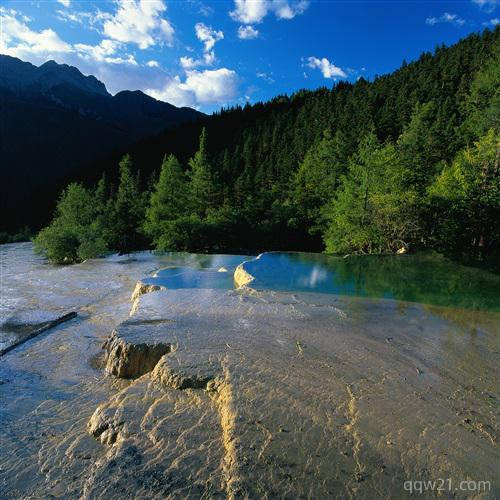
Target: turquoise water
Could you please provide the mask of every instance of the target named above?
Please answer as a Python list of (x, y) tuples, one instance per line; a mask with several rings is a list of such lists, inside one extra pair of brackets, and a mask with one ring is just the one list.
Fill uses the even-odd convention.
[(271, 289), (279, 291), (313, 292), (376, 298), (388, 298), (419, 303), (479, 310), (500, 311), (500, 276), (483, 270), (460, 265), (435, 254), (384, 256), (355, 256), (346, 258), (321, 254), (303, 253), (277, 253), (263, 253), (259, 258), (245, 263), (243, 268), (256, 279), (249, 285), (256, 289)]
[[(145, 283), (162, 285), (168, 289), (195, 288), (230, 289), (234, 287), (233, 275), (236, 267), (244, 261), (243, 268), (255, 278), (250, 285), (253, 289), (292, 292), (311, 292), (375, 298), (385, 298), (443, 306), (500, 312), (500, 276), (483, 270), (460, 265), (436, 254), (388, 256), (356, 256), (346, 258), (321, 254), (270, 252), (257, 257), (233, 255), (172, 254), (172, 265), (158, 272), (155, 277), (144, 280)], [(217, 272), (223, 267), (226, 272)]]
[(173, 253), (168, 255), (172, 257), (172, 266), (158, 271), (154, 277), (142, 280), (145, 284), (151, 284), (160, 285), (170, 289), (198, 288), (213, 289), (229, 289), (234, 288), (234, 282), (233, 277), (235, 269), (239, 264), (248, 259), (252, 259), (254, 256), (234, 255), (177, 254)]

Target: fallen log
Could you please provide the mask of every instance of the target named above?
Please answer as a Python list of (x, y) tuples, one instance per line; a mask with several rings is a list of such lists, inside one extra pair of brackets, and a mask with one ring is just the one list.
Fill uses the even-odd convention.
[(47, 323), (30, 334), (11, 345), (1, 350), (0, 351), (0, 357), (29, 340), (30, 340), (42, 333), (62, 323), (70, 320), (77, 317), (77, 313), (73, 311), (62, 316), (54, 320)]

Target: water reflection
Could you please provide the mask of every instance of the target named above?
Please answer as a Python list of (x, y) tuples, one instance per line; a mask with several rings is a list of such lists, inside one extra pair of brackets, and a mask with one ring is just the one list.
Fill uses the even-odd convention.
[(301, 253), (265, 253), (259, 259), (244, 263), (245, 270), (255, 277), (251, 286), (258, 289), (328, 293), (363, 297), (386, 298), (443, 306), (458, 307), (476, 310), (488, 310), (500, 312), (500, 276), (486, 271), (457, 264), (435, 254), (429, 254), (398, 256), (364, 256), (344, 258), (319, 254)]
[(162, 285), (169, 289), (191, 288), (233, 289), (233, 274), (236, 267), (243, 261), (245, 270), (255, 277), (252, 288), (294, 292), (313, 292), (358, 297), (386, 298), (431, 305), (500, 312), (500, 276), (483, 270), (464, 266), (448, 260), (437, 254), (429, 254), (394, 256), (364, 256), (344, 258), (325, 254), (271, 252), (262, 254), (257, 260), (250, 256), (234, 255), (210, 255), (175, 253), (163, 254), (160, 259), (165, 268), (151, 278), (144, 280), (145, 283)]

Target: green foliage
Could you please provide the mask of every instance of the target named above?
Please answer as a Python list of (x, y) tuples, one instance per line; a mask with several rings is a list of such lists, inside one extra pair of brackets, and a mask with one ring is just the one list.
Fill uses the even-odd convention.
[(71, 183), (62, 194), (58, 202), (54, 219), (51, 223), (38, 234), (34, 240), (35, 249), (44, 255), (51, 261), (55, 263), (72, 263), (99, 256), (107, 251), (107, 246), (100, 229), (98, 219), (100, 208), (94, 201), (93, 193), (77, 183)]
[(187, 182), (181, 165), (175, 156), (171, 155), (167, 158), (164, 158), (159, 178), (152, 191), (146, 213), (146, 219), (144, 225), (144, 229), (146, 233), (157, 247), (161, 247), (164, 250), (168, 249), (165, 237), (161, 237), (164, 233), (169, 231), (172, 226), (169, 222), (189, 213), (189, 196)]
[(357, 153), (350, 158), (347, 175), (343, 177), (341, 186), (335, 198), (327, 210), (329, 225), (324, 237), (327, 252), (336, 253), (370, 253), (391, 252), (407, 246), (410, 241), (414, 240), (418, 232), (418, 223), (414, 214), (415, 194), (403, 186), (404, 177), (396, 149), (392, 143), (382, 147), (373, 133), (369, 133), (360, 143)]
[(27, 225), (15, 233), (14, 234), (10, 234), (6, 232), (0, 232), (0, 244), (11, 243), (24, 242), (28, 242), (32, 238), (33, 234), (31, 229)]
[(405, 184), (417, 190), (419, 194), (425, 193), (426, 186), (436, 173), (434, 167), (444, 156), (438, 134), (435, 133), (434, 126), (436, 119), (436, 107), (433, 102), (429, 102), (423, 105), (417, 104), (414, 112), (408, 125), (397, 141), (397, 145), (402, 164), (405, 170)]
[(207, 135), (205, 127), (200, 136), (199, 150), (196, 153), (193, 158), (189, 160), (190, 193), (191, 205), (194, 213), (200, 217), (204, 217), (210, 210), (216, 207), (217, 199), (217, 192), (207, 151)]
[(160, 251), (180, 251), (205, 252), (216, 252), (218, 249), (214, 242), (217, 241), (217, 234), (219, 231), (218, 222), (210, 219), (203, 219), (198, 216), (194, 215), (183, 216), (174, 220), (167, 221), (165, 230), (158, 239), (156, 249)]
[[(264, 103), (222, 110), (202, 122), (182, 126), (141, 145), (133, 155), (149, 183), (142, 192), (138, 175), (128, 154), (120, 163), (119, 173), (107, 169), (117, 186), (116, 194), (103, 178), (92, 195), (91, 218), (87, 208), (76, 209), (76, 200), (62, 198), (54, 220), (37, 238), (39, 246), (52, 249), (53, 260), (78, 260), (98, 253), (103, 246), (124, 252), (152, 245), (159, 250), (177, 250), (209, 252), (244, 252), (268, 250), (322, 250), (345, 253), (395, 252), (403, 248), (434, 248), (477, 258), (490, 257), (499, 251), (498, 147), (500, 28), (471, 35), (450, 48), (438, 47), (434, 54), (425, 53), (416, 61), (405, 64), (397, 71), (369, 82), (361, 78), (354, 84), (339, 82), (332, 89), (302, 90), (290, 96), (282, 95)], [(161, 164), (161, 171), (157, 181), (154, 173)]]
[(462, 250), (480, 255), (497, 251), (500, 240), (500, 228), (498, 222), (500, 218), (500, 136), (492, 129), (471, 147), (459, 152), (453, 163), (445, 168), (429, 188), (429, 195), (435, 210), (435, 223), (434, 246), (440, 246), (457, 251)]
[(500, 131), (500, 45), (495, 45), (493, 49), (492, 57), (476, 74), (471, 86), (470, 93), (467, 98), (466, 102), (466, 106), (468, 117), (464, 124), (464, 128), (469, 137), (476, 139), (485, 134), (490, 128), (494, 128), (498, 134)]
[(291, 202), (294, 207), (295, 217), (299, 219), (299, 224), (305, 225), (311, 234), (324, 232), (325, 226), (325, 221), (322, 213), (325, 206), (331, 202), (339, 184), (341, 177), (347, 169), (348, 155), (344, 134), (338, 130), (333, 138), (329, 130), (325, 130), (322, 139), (307, 152), (292, 181), (291, 194)]
[(139, 249), (143, 241), (141, 230), (143, 224), (146, 205), (147, 195), (139, 190), (139, 180), (138, 175), (134, 176), (132, 172), (133, 164), (130, 155), (125, 155), (119, 163), (119, 168), (120, 178), (115, 200), (113, 204), (111, 217), (112, 229), (110, 236), (112, 247), (122, 253)]

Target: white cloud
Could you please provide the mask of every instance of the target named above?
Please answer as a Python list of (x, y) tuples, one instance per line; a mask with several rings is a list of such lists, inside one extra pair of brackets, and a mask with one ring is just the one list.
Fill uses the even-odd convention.
[(121, 44), (113, 40), (105, 39), (101, 41), (101, 43), (95, 46), (84, 44), (75, 44), (74, 47), (78, 54), (82, 59), (91, 60), (98, 62), (103, 62), (113, 64), (127, 64), (136, 66), (137, 63), (133, 55), (128, 54), (124, 57), (115, 55), (118, 49), (121, 48)]
[(187, 89), (181, 81), (179, 76), (172, 77), (158, 89), (146, 89), (145, 93), (156, 99), (167, 102), (180, 107), (185, 106), (193, 107), (196, 106), (196, 101), (194, 93)]
[(69, 21), (82, 24), (84, 18), (80, 17), (79, 17), (78, 13), (75, 13), (67, 11), (62, 10), (58, 10), (56, 11), (57, 15), (57, 18), (62, 21), (66, 21), (65, 22)]
[(307, 8), (309, 4), (308, 1), (304, 0), (298, 1), (291, 5), (285, 0), (274, 0), (273, 5), (273, 9), (276, 16), (280, 19), (291, 19), (297, 15), (302, 14)]
[(77, 23), (81, 25), (85, 28), (95, 31), (101, 35), (102, 30), (101, 24), (106, 20), (112, 19), (113, 15), (103, 12), (98, 9), (94, 12), (86, 11), (78, 11), (66, 9), (64, 10), (56, 10), (57, 17), (60, 21)]
[(214, 10), (212, 7), (205, 5), (200, 5), (199, 13), (205, 17), (209, 17), (214, 14)]
[(10, 10), (0, 7), (0, 21), (2, 25), (2, 35), (0, 41), (0, 52), (23, 59), (28, 58), (31, 54), (35, 54), (44, 59), (51, 58), (56, 54), (67, 53), (72, 52), (73, 49), (71, 45), (61, 39), (56, 32), (51, 29), (44, 29), (40, 31), (34, 31), (27, 25), (28, 19), (14, 10)]
[(241, 39), (254, 39), (258, 37), (259, 35), (259, 31), (252, 26), (251, 25), (247, 25), (245, 26), (240, 26), (238, 29), (238, 37)]
[(195, 26), (195, 33), (197, 37), (204, 45), (203, 51), (204, 53), (202, 59), (196, 59), (186, 56), (181, 57), (179, 61), (181, 66), (186, 70), (194, 68), (203, 65), (209, 66), (215, 63), (216, 59), (214, 48), (216, 43), (224, 38), (224, 35), (222, 31), (217, 31), (210, 27), (202, 23), (197, 23)]
[(476, 4), (480, 7), (485, 9), (486, 11), (491, 12), (499, 5), (500, 5), (500, 0), (472, 0), (472, 2)]
[(57, 0), (58, 2), (59, 3), (63, 5), (63, 6), (67, 8), (68, 7), (69, 7), (71, 3), (70, 0)]
[(211, 51), (214, 47), (216, 42), (224, 38), (224, 35), (222, 31), (217, 31), (206, 25), (202, 23), (197, 23), (195, 26), (195, 32), (197, 37), (200, 41), (204, 43), (204, 51), (207, 52)]
[(203, 104), (214, 103), (224, 103), (234, 99), (237, 90), (238, 80), (236, 72), (225, 68), (221, 68), (216, 70), (206, 70), (202, 72), (194, 71), (188, 72), (185, 85), (194, 92), (198, 102)]
[(118, 0), (118, 8), (116, 12), (113, 16), (109, 17), (105, 15), (106, 20), (103, 25), (103, 30), (105, 35), (114, 40), (125, 43), (134, 43), (138, 45), (140, 49), (145, 49), (160, 43), (165, 43), (170, 46), (173, 41), (174, 30), (170, 23), (161, 16), (166, 10), (166, 4), (161, 0)]
[(262, 79), (266, 81), (267, 83), (271, 84), (275, 82), (275, 80), (269, 75), (263, 72), (258, 72), (256, 75), (257, 77)]
[(235, 10), (229, 13), (234, 20), (247, 24), (258, 23), (268, 14), (270, 1), (268, 0), (235, 0)]
[(182, 68), (187, 69), (191, 69), (200, 65), (204, 62), (203, 61), (198, 59), (190, 58), (192, 57), (182, 56), (179, 61)]
[(486, 26), (490, 26), (494, 27), (498, 25), (500, 23), (500, 19), (498, 18), (493, 18), (486, 22), (483, 22), (483, 25)]
[(450, 23), (455, 25), (460, 26), (464, 25), (466, 21), (455, 14), (451, 14), (446, 12), (439, 17), (428, 17), (425, 21), (427, 25), (433, 26), (439, 23)]
[(159, 63), (155, 60), (151, 60), (146, 63), (147, 66), (153, 68), (157, 68), (159, 67)]
[(291, 19), (297, 15), (302, 14), (307, 8), (309, 4), (309, 0), (301, 0), (290, 3), (288, 0), (234, 0), (235, 4), (235, 9), (230, 12), (230, 16), (236, 21), (246, 24), (260, 23), (269, 12), (273, 12), (278, 19)]
[(205, 65), (209, 66), (213, 64), (216, 60), (215, 53), (214, 51), (210, 51), (210, 52), (205, 53), (203, 57), (203, 62), (204, 60)]
[(346, 73), (339, 67), (337, 67), (326, 58), (321, 59), (314, 57), (309, 57), (307, 65), (311, 68), (315, 69), (319, 69), (322, 73), (324, 78), (346, 77)]
[(216, 70), (210, 70), (200, 71), (192, 70), (187, 72), (187, 77), (183, 83), (179, 76), (172, 77), (158, 89), (147, 89), (145, 92), (157, 99), (169, 102), (178, 106), (190, 106), (195, 107), (206, 104), (223, 104), (231, 102), (236, 96), (238, 85), (238, 77), (235, 71), (225, 68), (221, 68)]

